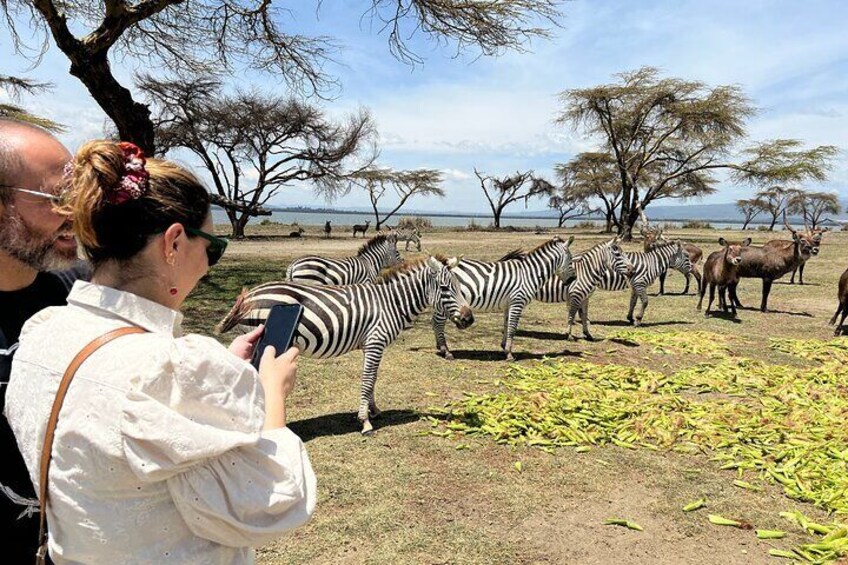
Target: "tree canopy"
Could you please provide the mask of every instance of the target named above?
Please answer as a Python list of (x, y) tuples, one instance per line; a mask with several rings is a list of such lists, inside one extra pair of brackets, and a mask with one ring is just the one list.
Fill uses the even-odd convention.
[[(150, 154), (155, 151), (155, 136), (148, 106), (136, 100), (130, 90), (116, 78), (109, 62), (129, 58), (145, 69), (161, 69), (183, 79), (195, 75), (231, 73), (241, 67), (268, 73), (282, 80), (293, 93), (327, 95), (338, 83), (328, 68), (340, 47), (334, 38), (325, 35), (309, 36), (292, 30), (291, 8), (265, 0), (61, 0), (1, 0), (0, 10), (16, 51), (38, 63), (52, 39), (70, 62), (70, 74), (78, 78), (113, 122), (121, 139), (134, 142)], [(548, 31), (536, 22), (555, 25), (561, 0), (500, 0), (496, 2), (470, 2), (462, 0), (364, 0), (364, 17), (381, 24), (380, 29), (387, 32), (391, 54), (407, 62), (421, 61), (408, 42), (418, 33), (436, 42), (456, 45), (457, 51), (477, 49), (483, 55), (496, 55), (508, 49), (523, 49), (531, 38), (547, 36)], [(321, 0), (315, 0), (315, 10), (322, 8)]]
[(210, 78), (187, 81), (159, 81), (147, 76), (141, 83), (155, 110), (157, 143), (162, 151), (183, 147), (196, 155), (210, 174), (218, 201), (226, 210), (233, 228), (233, 237), (242, 237), (247, 220), (261, 212), (261, 207), (282, 188), (297, 182), (309, 182), (317, 192), (331, 197), (348, 189), (348, 179), (352, 173), (370, 166), (376, 155), (374, 125), (368, 112), (364, 109), (341, 120), (333, 120), (318, 107), (293, 98), (286, 99), (253, 92), (242, 92), (231, 95), (223, 93), (219, 82)]
[[(368, 193), (369, 198), (375, 218), (375, 229), (379, 230), (383, 224), (393, 217), (413, 196), (433, 196), (444, 197), (445, 193), (441, 187), (442, 175), (440, 171), (432, 169), (402, 170), (394, 170), (390, 168), (372, 167), (351, 173), (348, 177), (353, 184), (362, 188)], [(390, 188), (395, 198), (391, 209), (381, 212), (378, 206)]]
[(664, 198), (693, 198), (714, 192), (716, 181), (715, 172), (722, 169), (731, 171), (733, 180), (765, 186), (770, 182), (795, 182), (824, 179), (837, 148), (828, 145), (805, 151), (798, 140), (776, 140), (764, 142), (742, 150), (743, 161), (734, 158), (746, 136), (745, 122), (755, 114), (755, 108), (738, 86), (728, 85), (711, 87), (700, 81), (661, 77), (657, 68), (643, 67), (637, 70), (618, 74), (614, 83), (565, 91), (560, 96), (563, 106), (556, 123), (583, 130), (600, 141), (600, 152), (607, 153), (614, 163), (621, 190), (621, 203), (618, 215), (619, 232), (628, 238), (639, 215), (637, 205), (644, 209), (653, 201)]

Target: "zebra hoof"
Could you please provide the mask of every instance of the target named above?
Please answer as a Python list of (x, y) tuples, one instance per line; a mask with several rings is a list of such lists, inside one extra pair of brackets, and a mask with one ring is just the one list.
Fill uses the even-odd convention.
[(363, 427), (361, 433), (362, 436), (364, 436), (368, 437), (373, 435), (374, 434), (374, 430), (372, 425), (369, 420), (365, 420), (363, 423)]
[(443, 354), (445, 360), (454, 360), (454, 357), (452, 353), (448, 351), (444, 351)]
[(515, 359), (512, 353), (510, 352), (508, 352), (506, 356), (506, 361), (511, 362), (511, 361), (515, 361)]

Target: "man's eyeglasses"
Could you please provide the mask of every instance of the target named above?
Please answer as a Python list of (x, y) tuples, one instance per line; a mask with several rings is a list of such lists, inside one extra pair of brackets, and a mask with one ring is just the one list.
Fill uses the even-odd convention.
[(226, 249), (228, 244), (227, 240), (194, 228), (186, 227), (185, 229), (188, 234), (205, 239), (210, 242), (206, 249), (209, 267), (213, 266), (220, 260)]
[(61, 202), (61, 197), (56, 194), (43, 192), (24, 188), (4, 185), (0, 185), (0, 187), (29, 195), (38, 197), (50, 202), (52, 205), (59, 205)]

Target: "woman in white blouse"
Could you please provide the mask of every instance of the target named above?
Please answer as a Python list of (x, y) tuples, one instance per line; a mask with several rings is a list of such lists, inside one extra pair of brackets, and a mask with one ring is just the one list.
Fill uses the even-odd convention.
[(74, 221), (76, 235), (95, 268), (91, 283), (76, 282), (66, 306), (45, 309), (26, 323), (12, 370), (5, 411), (34, 483), (39, 488), (39, 462), (49, 413), (60, 381), (72, 358), (94, 339), (116, 328), (138, 326), (147, 332), (120, 337), (96, 352), (80, 367), (66, 397), (57, 426), (48, 483), (49, 554), (55, 563), (251, 563), (254, 546), (265, 544), (308, 521), (315, 507), (316, 480), (301, 440), (286, 427), (285, 400), (295, 383), (297, 349), (276, 357), (272, 347), (264, 352), (258, 373), (248, 362), (261, 330), (236, 339), (228, 349), (209, 337), (181, 334), (180, 305), (220, 256), (226, 243), (212, 236), (209, 194), (191, 173), (170, 162), (145, 158), (135, 145), (98, 140), (85, 145), (73, 159), (66, 209)]

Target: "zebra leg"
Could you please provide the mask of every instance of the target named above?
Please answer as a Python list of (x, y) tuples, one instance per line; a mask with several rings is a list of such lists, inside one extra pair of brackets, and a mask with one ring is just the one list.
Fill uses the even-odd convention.
[(685, 285), (684, 289), (682, 293), (684, 295), (688, 295), (689, 290), (690, 286), (691, 274), (686, 272), (685, 277)]
[(503, 349), (506, 353), (506, 361), (513, 361), (514, 357), (512, 353), (512, 348), (514, 339), (523, 309), (527, 306), (526, 302), (520, 302), (518, 303), (511, 303), (508, 307), (505, 317), (506, 324), (503, 345)]
[(566, 338), (569, 341), (573, 339), (572, 332), (574, 321), (578, 307), (571, 300), (569, 303), (569, 307), (568, 324)]
[(646, 310), (648, 304), (648, 300), (647, 287), (639, 285), (638, 290), (638, 296), (641, 302), (639, 314), (636, 317), (634, 324), (636, 326), (641, 326), (642, 320)]
[(444, 356), (445, 360), (453, 360), (454, 358), (452, 354), (449, 350), (446, 343), (445, 327), (446, 323), (446, 317), (438, 313), (434, 312), (432, 319), (432, 324), (434, 331), (437, 351)]
[(632, 324), (634, 323), (634, 313), (636, 304), (638, 297), (637, 290), (635, 286), (631, 288), (631, 294), (629, 308), (627, 317), (627, 321)]
[(380, 344), (372, 344), (363, 346), (364, 362), (361, 384), (360, 404), (357, 417), (363, 426), (361, 432), (364, 436), (373, 434), (373, 427), (369, 419), (379, 417), (380, 412), (375, 403), (375, 395), (374, 391), (379, 367), (384, 351), (384, 345)]
[(595, 341), (595, 339), (592, 335), (589, 330), (589, 326), (588, 307), (589, 302), (588, 298), (582, 302), (580, 311), (581, 315), (581, 320), (584, 337), (587, 341)]
[(665, 281), (667, 274), (667, 270), (665, 270), (660, 273), (659, 278), (659, 295), (664, 295), (665, 293), (664, 289)]

